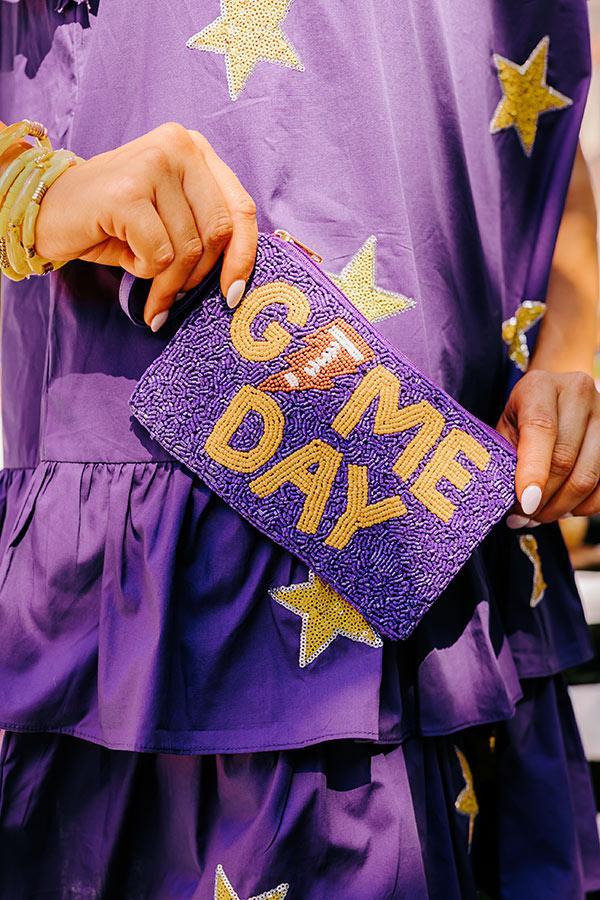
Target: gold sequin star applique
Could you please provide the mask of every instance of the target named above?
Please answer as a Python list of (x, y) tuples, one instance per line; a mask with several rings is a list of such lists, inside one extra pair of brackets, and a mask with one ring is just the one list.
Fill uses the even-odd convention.
[(295, 50), (281, 28), (281, 24), (286, 17), (293, 0), (221, 0), (221, 15), (201, 31), (191, 37), (185, 44), (189, 48), (225, 55), (229, 93), (232, 100), (237, 100), (244, 88), (249, 77), (259, 62), (268, 62), (304, 72), (304, 68)]
[(379, 288), (376, 284), (376, 256), (377, 238), (372, 234), (339, 275), (327, 273), (336, 286), (346, 295), (357, 309), (371, 322), (377, 322), (415, 306), (415, 301), (401, 294)]
[(538, 44), (524, 63), (520, 65), (498, 54), (493, 55), (503, 95), (496, 109), (489, 130), (493, 134), (514, 126), (525, 154), (531, 156), (537, 133), (539, 118), (544, 113), (564, 109), (572, 105), (572, 100), (547, 84), (547, 70), (550, 39), (546, 35)]
[(547, 585), (543, 576), (542, 566), (537, 539), (531, 534), (524, 534), (519, 537), (519, 544), (522, 551), (528, 558), (532, 564), (533, 568), (533, 573), (532, 590), (530, 600), (530, 606), (534, 608), (537, 606), (544, 596)]
[(277, 588), (270, 591), (272, 598), (286, 608), (302, 618), (299, 661), (300, 668), (312, 663), (339, 635), (373, 647), (382, 647), (382, 640), (361, 615), (346, 601), (330, 587), (313, 573), (309, 572), (308, 582)]
[[(214, 900), (241, 900), (233, 888), (221, 865), (218, 865), (215, 874), (215, 881)], [(274, 889), (249, 898), (249, 900), (284, 900), (289, 889), (289, 884), (281, 884)]]
[(478, 803), (474, 789), (472, 773), (468, 762), (464, 754), (458, 747), (455, 747), (455, 751), (458, 758), (465, 783), (465, 787), (462, 789), (455, 802), (455, 808), (460, 814), (469, 817), (469, 831), (468, 842), (470, 848), (472, 843), (475, 820), (479, 811)]
[(502, 338), (507, 345), (509, 357), (517, 366), (523, 372), (527, 370), (529, 362), (529, 351), (525, 334), (534, 324), (543, 317), (546, 311), (546, 304), (538, 301), (524, 301), (517, 309), (514, 315), (502, 324)]

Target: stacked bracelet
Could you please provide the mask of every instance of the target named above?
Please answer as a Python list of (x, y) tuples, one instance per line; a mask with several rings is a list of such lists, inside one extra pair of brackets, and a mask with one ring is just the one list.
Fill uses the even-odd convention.
[(64, 149), (53, 150), (44, 126), (39, 123), (24, 120), (0, 131), (0, 157), (10, 145), (28, 135), (35, 137), (36, 145), (22, 152), (9, 165), (0, 177), (0, 271), (12, 280), (19, 281), (33, 274), (42, 275), (59, 268), (67, 262), (54, 262), (39, 256), (35, 250), (35, 227), (41, 201), (49, 187), (73, 162), (84, 162), (81, 158)]
[(12, 125), (8, 126), (0, 131), (0, 156), (13, 144), (18, 142), (28, 135), (34, 137), (38, 146), (51, 150), (52, 146), (47, 134), (46, 128), (41, 123), (25, 119)]

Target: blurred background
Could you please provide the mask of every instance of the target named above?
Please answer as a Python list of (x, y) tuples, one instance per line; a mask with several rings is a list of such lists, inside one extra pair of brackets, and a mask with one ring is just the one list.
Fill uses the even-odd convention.
[[(562, 523), (564, 535), (570, 547), (572, 561), (576, 569), (576, 576), (596, 650), (596, 657), (594, 661), (569, 674), (571, 696), (580, 728), (587, 757), (590, 761), (596, 794), (599, 828), (600, 824), (600, 516), (593, 520), (572, 519)], [(581, 136), (582, 147), (593, 179), (597, 206), (600, 212), (600, 0), (589, 0), (592, 34), (592, 53), (594, 73)], [(600, 353), (596, 358), (596, 380), (600, 390)]]

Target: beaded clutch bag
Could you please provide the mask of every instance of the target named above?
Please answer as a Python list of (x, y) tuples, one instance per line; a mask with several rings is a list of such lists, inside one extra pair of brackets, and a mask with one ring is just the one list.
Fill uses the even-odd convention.
[(265, 535), (295, 554), (387, 637), (398, 639), (407, 637), (488, 531), (514, 503), (515, 453), (509, 444), (432, 383), (378, 333), (304, 251), (274, 235), (260, 235), (257, 263), (244, 300), (232, 314), (217, 287), (198, 289), (200, 301), (165, 348), (140, 379), (131, 398), (131, 410), (156, 441)]

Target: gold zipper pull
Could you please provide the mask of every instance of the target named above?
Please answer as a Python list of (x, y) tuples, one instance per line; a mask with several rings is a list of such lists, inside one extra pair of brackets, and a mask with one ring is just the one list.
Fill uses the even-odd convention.
[(278, 229), (273, 233), (282, 240), (293, 244), (297, 246), (310, 256), (310, 258), (315, 262), (319, 264), (323, 263), (323, 257), (314, 250), (286, 231), (282, 229)]

